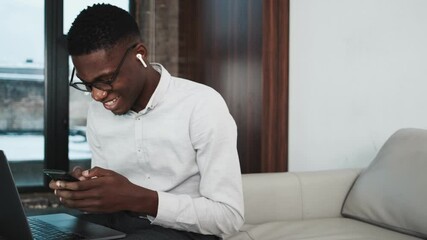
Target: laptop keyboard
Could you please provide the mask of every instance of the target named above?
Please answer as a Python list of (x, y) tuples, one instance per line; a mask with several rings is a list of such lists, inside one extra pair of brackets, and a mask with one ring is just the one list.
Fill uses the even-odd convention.
[(32, 218), (28, 218), (28, 220), (34, 240), (66, 240), (85, 239), (85, 238), (79, 235), (69, 232), (67, 232), (60, 230), (54, 226), (48, 223), (38, 219)]

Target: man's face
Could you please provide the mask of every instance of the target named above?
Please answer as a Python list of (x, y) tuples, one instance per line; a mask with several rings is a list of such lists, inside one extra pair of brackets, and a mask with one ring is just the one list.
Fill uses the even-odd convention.
[(101, 102), (106, 109), (118, 115), (124, 114), (130, 110), (136, 105), (138, 100), (141, 96), (144, 82), (140, 74), (141, 68), (135, 57), (136, 53), (135, 49), (120, 44), (110, 50), (99, 50), (86, 55), (76, 56), (72, 56), (72, 60), (76, 69), (76, 76), (84, 82), (93, 84), (100, 81), (104, 85), (110, 85), (110, 90), (104, 90), (96, 88), (96, 83), (92, 89), (91, 95), (94, 100)]

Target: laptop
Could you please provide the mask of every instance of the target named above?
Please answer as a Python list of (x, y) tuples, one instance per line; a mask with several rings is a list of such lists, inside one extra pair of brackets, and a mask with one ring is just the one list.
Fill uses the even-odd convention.
[[(93, 239), (97, 240), (106, 239), (117, 239), (127, 236), (123, 233), (107, 227), (82, 220), (69, 214), (64, 213), (41, 215), (26, 217), (21, 202), (19, 195), (12, 176), (8, 162), (4, 153), (0, 149), (0, 235), (0, 239), (17, 239), (21, 240), (34, 239)], [(48, 232), (54, 236), (49, 237), (42, 236), (40, 231)]]

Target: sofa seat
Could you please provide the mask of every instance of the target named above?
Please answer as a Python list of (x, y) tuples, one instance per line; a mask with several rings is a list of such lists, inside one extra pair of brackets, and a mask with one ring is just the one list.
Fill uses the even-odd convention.
[(289, 240), (418, 240), (418, 238), (392, 231), (366, 223), (359, 221), (340, 217), (335, 218), (330, 218), (314, 219), (298, 221), (286, 221), (272, 222), (255, 225), (245, 225), (237, 235), (233, 236), (230, 240), (276, 240), (280, 239)]

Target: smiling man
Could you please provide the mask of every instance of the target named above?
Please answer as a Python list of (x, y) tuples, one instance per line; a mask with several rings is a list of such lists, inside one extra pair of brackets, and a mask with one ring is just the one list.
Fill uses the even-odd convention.
[(87, 136), (92, 152), (92, 168), (85, 170), (76, 167), (72, 173), (82, 181), (77, 182), (51, 181), (50, 186), (63, 204), (89, 213), (83, 217), (128, 233), (131, 239), (213, 239), (237, 231), (244, 222), (242, 189), (239, 161), (236, 147), (237, 133), (236, 125), (222, 97), (212, 88), (187, 80), (171, 76), (161, 64), (148, 64), (146, 47), (141, 41), (139, 29), (133, 18), (125, 10), (106, 4), (97, 4), (82, 11), (75, 20), (68, 34), (68, 49), (74, 65), (70, 86), (90, 93), (93, 99), (88, 112), (87, 123)]

